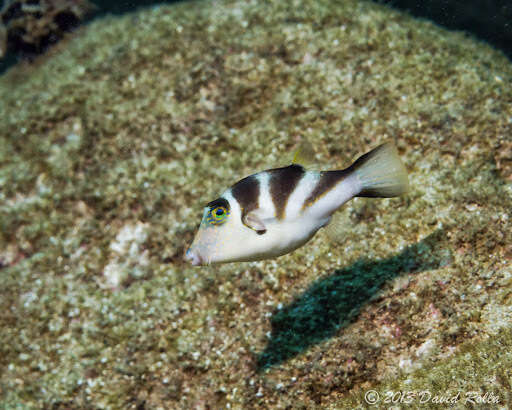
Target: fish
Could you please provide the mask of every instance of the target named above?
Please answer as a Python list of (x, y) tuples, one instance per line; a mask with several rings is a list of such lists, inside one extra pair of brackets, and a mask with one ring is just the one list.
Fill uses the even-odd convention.
[(334, 213), (348, 201), (355, 197), (391, 198), (405, 194), (409, 189), (407, 172), (393, 142), (386, 142), (361, 156), (346, 169), (321, 171), (307, 170), (303, 165), (293, 162), (289, 166), (261, 171), (241, 179), (204, 207), (200, 225), (192, 243), (184, 255), (185, 260), (195, 266), (234, 262), (246, 262), (274, 258), (291, 252), (306, 244), (319, 230), (329, 224)]

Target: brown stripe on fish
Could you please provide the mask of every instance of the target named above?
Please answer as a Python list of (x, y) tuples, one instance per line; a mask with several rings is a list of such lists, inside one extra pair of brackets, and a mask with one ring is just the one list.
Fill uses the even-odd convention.
[(269, 170), (270, 176), (270, 180), (269, 184), (271, 197), (275, 207), (277, 219), (283, 219), (287, 202), (291, 194), (305, 174), (305, 170), (302, 166), (293, 164), (287, 167), (280, 168)]
[(232, 195), (239, 204), (242, 211), (242, 217), (259, 206), (260, 184), (259, 180), (253, 175), (251, 175), (241, 180), (231, 187), (231, 191)]
[(327, 171), (321, 172), (320, 178), (317, 183), (317, 184), (308, 197), (304, 202), (302, 209), (303, 210), (312, 205), (319, 199), (330, 191), (350, 173), (350, 171), (348, 168), (343, 170)]

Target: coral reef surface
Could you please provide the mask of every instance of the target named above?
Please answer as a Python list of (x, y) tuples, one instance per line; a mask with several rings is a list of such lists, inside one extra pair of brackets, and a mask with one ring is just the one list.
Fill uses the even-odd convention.
[[(233, 408), (366, 408), (365, 395), (372, 389), (384, 400), (389, 391), (429, 391), (433, 397), (475, 392), (484, 400), (496, 396), (502, 409), (511, 406), (512, 352), (512, 186), (510, 146), (512, 131), (512, 66), (501, 53), (461, 33), (451, 32), (374, 3), (354, 0), (222, 1), (167, 5), (124, 16), (99, 18), (38, 65), (14, 67), (0, 78), (0, 401), (3, 408), (104, 409)], [(411, 193), (398, 199), (354, 199), (340, 211), (331, 234), (320, 231), (311, 242), (291, 254), (272, 260), (195, 268), (182, 261), (183, 252), (195, 233), (204, 205), (237, 180), (256, 171), (286, 164), (295, 146), (305, 138), (314, 144), (317, 162), (327, 169), (340, 168), (385, 140), (394, 140), (410, 174)], [(461, 395), (455, 408), (491, 405), (465, 403)], [(393, 405), (380, 400), (376, 409)], [(433, 401), (422, 406), (437, 408)]]

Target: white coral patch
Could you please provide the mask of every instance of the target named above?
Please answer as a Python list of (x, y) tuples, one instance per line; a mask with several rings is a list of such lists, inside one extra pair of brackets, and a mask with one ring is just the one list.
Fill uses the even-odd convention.
[(144, 243), (147, 238), (147, 233), (148, 225), (138, 221), (135, 225), (129, 224), (123, 226), (110, 246), (110, 249), (117, 253), (121, 255), (125, 254), (129, 248), (131, 256), (133, 254), (132, 245), (135, 245), (135, 248)]
[(126, 273), (122, 266), (116, 261), (111, 261), (106, 265), (104, 269), (105, 283), (106, 287), (111, 288), (117, 288), (122, 282), (126, 278)]
[(135, 225), (129, 224), (122, 227), (114, 240), (110, 245), (111, 253), (111, 257), (104, 269), (104, 280), (101, 286), (116, 289), (130, 276), (140, 278), (144, 276), (149, 265), (148, 250), (143, 250), (142, 246), (146, 240), (148, 235), (148, 225), (138, 221)]
[(416, 352), (416, 356), (419, 357), (426, 357), (430, 355), (430, 354), (433, 350), (435, 346), (435, 342), (433, 339), (429, 339), (419, 346)]

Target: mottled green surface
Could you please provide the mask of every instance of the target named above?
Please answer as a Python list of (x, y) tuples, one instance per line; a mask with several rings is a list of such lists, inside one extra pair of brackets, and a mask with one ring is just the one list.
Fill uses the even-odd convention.
[[(312, 0), (300, 2), (250, 2), (182, 3), (123, 17), (100, 19), (77, 33), (75, 38), (32, 67), (16, 67), (0, 79), (0, 341), (0, 398), (4, 408), (157, 408), (360, 407), (366, 390), (428, 389), (441, 395), (446, 389), (498, 393), (503, 407), (510, 399), (511, 357), (496, 355), (511, 350), (512, 288), (512, 66), (507, 59), (483, 44), (367, 2)], [(300, 138), (308, 138), (316, 147), (318, 163), (339, 168), (384, 140), (394, 139), (410, 173), (411, 191), (406, 197), (386, 200), (356, 199), (340, 212), (336, 243), (322, 232), (303, 248), (276, 260), (193, 269), (181, 260), (199, 222), (203, 205), (240, 178), (257, 170), (282, 165)]]

